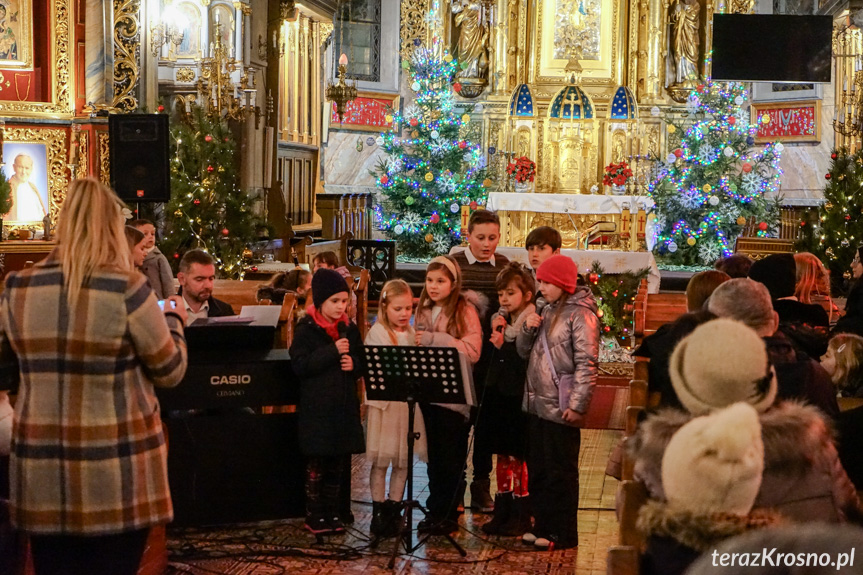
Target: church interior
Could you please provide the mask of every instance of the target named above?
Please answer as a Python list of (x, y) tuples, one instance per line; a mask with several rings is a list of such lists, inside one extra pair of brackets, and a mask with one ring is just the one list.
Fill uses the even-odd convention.
[[(185, 254), (203, 250), (214, 270), (206, 293), (240, 316), (214, 327), (212, 308), (184, 305), (189, 367), (178, 387), (154, 391), (162, 415), (174, 522), (149, 527), (138, 573), (572, 573), (622, 575), (685, 573), (678, 563), (664, 563), (645, 531), (654, 503), (632, 450), (623, 449), (661, 402), (646, 340), (669, 335), (678, 320), (713, 304), (691, 306), (692, 278), (719, 270), (737, 278), (723, 262), (795, 262), (800, 285), (803, 252), (813, 257), (820, 279), (816, 291), (776, 296), (766, 279), (782, 331), (781, 298), (823, 306), (830, 322), (790, 335), (839, 387), (834, 360), (855, 348), (846, 377), (863, 359), (863, 265), (863, 7), (858, 0), (0, 0), (0, 277), (23, 277), (60, 253), (66, 200), (77, 180), (90, 178), (115, 191), (129, 226), (154, 236), (167, 276), (159, 305), (193, 290)], [(492, 296), (477, 310), (484, 336), (476, 365), (487, 363), (495, 318), (504, 317), (500, 342), (520, 343), (495, 278), (506, 262), (520, 262), (536, 298), (551, 281), (531, 247), (546, 248), (578, 270), (566, 294), (589, 293), (596, 332), (589, 408), (559, 410), (582, 430), (573, 456), (577, 529), (570, 540), (536, 532), (549, 546), (488, 530), (495, 513), (519, 500), (504, 489), (503, 454), (495, 452), (496, 473), (480, 478), (482, 391), (474, 401), (455, 532), (414, 532), (419, 509), (407, 519), (408, 537), (374, 534), (381, 510), (368, 489), (373, 466), (363, 450), (340, 464), (343, 529), (335, 536), (308, 533), (309, 474), (301, 442), (303, 405), (295, 354), (316, 290), (319, 266), (337, 269), (352, 295), (345, 305), (361, 344), (388, 313), (393, 280), (407, 282), (418, 351), (443, 314), (461, 337), (467, 312), (443, 307), (428, 292), (433, 271), (459, 265), (450, 284)], [(15, 529), (15, 462), (26, 378), (6, 371), (0, 352), (0, 574), (38, 575), (27, 531)], [(831, 387), (827, 393), (838, 432), (863, 433), (863, 372), (859, 395)], [(440, 470), (411, 459), (407, 498), (431, 507)], [(852, 489), (863, 490), (863, 464), (848, 462), (841, 439), (822, 449), (843, 459)], [(458, 385), (486, 391), (494, 377), (462, 363)], [(366, 371), (353, 399), (380, 404), (373, 371)], [(9, 293), (0, 302), (1, 346), (12, 333)], [(478, 256), (479, 232), (492, 225), (491, 258)], [(544, 377), (563, 390), (547, 346), (538, 361), (553, 365)], [(471, 276), (476, 263), (490, 263), (495, 276)], [(863, 554), (863, 536), (855, 531), (846, 540)], [(761, 450), (766, 485), (769, 447), (766, 435)], [(786, 395), (772, 350), (768, 364)], [(856, 329), (858, 343), (832, 341)], [(366, 347), (366, 369), (381, 358)], [(366, 404), (362, 406), (366, 436), (372, 437)], [(422, 325), (423, 304), (435, 314)], [(273, 295), (289, 276), (295, 283)]]

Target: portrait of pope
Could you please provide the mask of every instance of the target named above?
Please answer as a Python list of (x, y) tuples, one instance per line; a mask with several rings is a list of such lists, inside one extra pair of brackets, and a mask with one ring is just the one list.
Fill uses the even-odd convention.
[(48, 214), (47, 165), (44, 146), (31, 144), (19, 144), (14, 147), (18, 149), (10, 150), (10, 144), (5, 144), (4, 149), (4, 159), (12, 157), (11, 170), (8, 162), (4, 168), (11, 189), (12, 209), (2, 218), (7, 221), (40, 222)]

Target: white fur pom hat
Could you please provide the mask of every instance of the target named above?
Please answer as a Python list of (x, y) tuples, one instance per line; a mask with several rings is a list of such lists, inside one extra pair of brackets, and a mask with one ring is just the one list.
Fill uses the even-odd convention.
[(669, 364), (669, 374), (674, 389), (683, 406), (693, 415), (701, 415), (716, 409), (720, 409), (741, 401), (746, 402), (762, 413), (774, 403), (777, 392), (777, 382), (763, 341), (757, 333), (742, 323), (729, 319), (719, 318), (701, 325), (679, 343), (672, 354)]
[(751, 405), (741, 402), (711, 414), (693, 419), (678, 430), (672, 437), (664, 453), (661, 471), (664, 490), (670, 506), (676, 509), (700, 514), (727, 513), (744, 516), (750, 512), (760, 489), (764, 464), (764, 451), (758, 413)]

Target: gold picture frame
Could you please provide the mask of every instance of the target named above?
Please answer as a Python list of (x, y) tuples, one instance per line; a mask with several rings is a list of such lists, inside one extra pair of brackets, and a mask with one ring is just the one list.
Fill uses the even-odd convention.
[(0, 0), (0, 68), (13, 68), (33, 70), (33, 29), (32, 0)]
[[(39, 30), (49, 37), (49, 48), (50, 52), (49, 65), (52, 72), (49, 76), (49, 87), (50, 91), (44, 101), (0, 101), (0, 115), (16, 117), (70, 118), (74, 112), (73, 72), (71, 64), (71, 49), (73, 45), (71, 41), (72, 19), (72, 0), (52, 0), (49, 6), (50, 17), (43, 22), (33, 22), (33, 26), (40, 26)], [(33, 37), (37, 36), (34, 29)], [(21, 0), (31, 2), (33, 0)]]
[[(41, 177), (44, 173), (44, 179), (39, 180), (47, 183), (46, 199), (48, 204), (45, 206), (53, 226), (56, 223), (60, 208), (65, 198), (69, 183), (66, 159), (67, 141), (67, 133), (65, 129), (43, 128), (22, 128), (6, 127), (4, 131), (3, 150), (3, 171), (9, 175), (13, 174), (13, 163), (18, 152), (15, 150), (39, 149), (44, 148), (44, 165), (38, 167)], [(42, 220), (8, 220), (4, 218), (3, 225), (11, 231), (21, 228), (41, 228)]]
[[(589, 59), (581, 58), (579, 62), (583, 69), (582, 78), (583, 85), (616, 85), (622, 82), (625, 38), (623, 34), (625, 10), (624, 3), (613, 0), (537, 0), (535, 10), (536, 38), (533, 73), (534, 83), (558, 83), (567, 76), (566, 67), (570, 56), (576, 52), (572, 47), (566, 48), (560, 42), (577, 44), (582, 40), (577, 36), (580, 31), (599, 36), (599, 40), (595, 47), (591, 43), (587, 50)], [(593, 23), (596, 29), (586, 30), (577, 27), (590, 25), (582, 6), (600, 5), (599, 24)], [(583, 18), (568, 28), (555, 21), (562, 18), (562, 13)]]
[(385, 125), (361, 123), (368, 118), (360, 114), (356, 119), (353, 113), (356, 106), (367, 106), (373, 101), (381, 103), (386, 107), (379, 112), (382, 117), (389, 113), (385, 109), (399, 110), (401, 96), (397, 94), (367, 91), (360, 91), (357, 98), (348, 103), (344, 121), (340, 122), (333, 118), (336, 116), (332, 102), (326, 102), (324, 108), (329, 130), (350, 131), (377, 133), (387, 132), (392, 129), (392, 124)]
[[(752, 124), (757, 124), (758, 128), (755, 138), (755, 143), (767, 143), (775, 141), (809, 143), (821, 143), (821, 100), (795, 101), (777, 101), (755, 102), (751, 103), (750, 115)], [(770, 121), (765, 124), (758, 120), (766, 113), (770, 116)]]

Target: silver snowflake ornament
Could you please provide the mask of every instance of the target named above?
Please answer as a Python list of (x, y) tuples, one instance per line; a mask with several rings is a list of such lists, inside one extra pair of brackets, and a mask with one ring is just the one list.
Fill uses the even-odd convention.
[(761, 188), (764, 182), (760, 175), (759, 175), (753, 171), (743, 174), (741, 186), (746, 193), (751, 195), (759, 191)]

